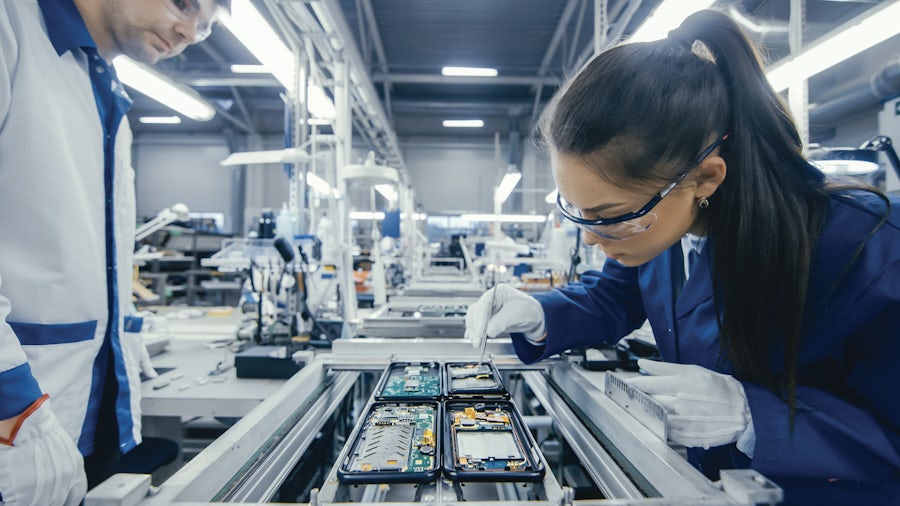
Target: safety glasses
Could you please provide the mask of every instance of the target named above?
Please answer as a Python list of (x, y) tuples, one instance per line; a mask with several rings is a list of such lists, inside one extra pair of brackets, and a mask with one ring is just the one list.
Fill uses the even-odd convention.
[(676, 177), (637, 211), (627, 213), (611, 218), (586, 218), (580, 209), (564, 199), (559, 192), (557, 196), (557, 206), (562, 215), (567, 219), (575, 223), (581, 228), (602, 238), (613, 240), (624, 240), (635, 236), (647, 230), (656, 220), (658, 216), (650, 211), (666, 196), (687, 176), (690, 171), (702, 163), (717, 147), (729, 137), (729, 133), (725, 133), (709, 146), (703, 150), (695, 161), (680, 171)]
[(185, 21), (193, 23), (196, 27), (195, 34), (196, 42), (201, 42), (210, 36), (212, 29), (211, 22), (198, 23), (201, 9), (197, 0), (172, 0), (172, 4), (176, 10), (178, 17)]

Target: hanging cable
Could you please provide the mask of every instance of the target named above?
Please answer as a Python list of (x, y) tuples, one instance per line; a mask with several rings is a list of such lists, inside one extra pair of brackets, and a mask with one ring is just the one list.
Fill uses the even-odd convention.
[(581, 243), (581, 235), (580, 231), (576, 229), (576, 239), (575, 246), (571, 253), (569, 269), (566, 278), (567, 285), (574, 282), (577, 275), (577, 268), (581, 261), (580, 253)]

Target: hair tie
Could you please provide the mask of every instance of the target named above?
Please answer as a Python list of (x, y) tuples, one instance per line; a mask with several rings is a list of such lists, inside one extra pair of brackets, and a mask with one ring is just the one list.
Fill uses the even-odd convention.
[(696, 38), (692, 36), (688, 36), (681, 28), (677, 28), (668, 32), (667, 38), (674, 43), (687, 49), (692, 50)]

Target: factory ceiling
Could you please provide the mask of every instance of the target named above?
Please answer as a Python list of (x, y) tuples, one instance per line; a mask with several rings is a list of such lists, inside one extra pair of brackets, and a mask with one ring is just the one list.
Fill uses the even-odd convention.
[[(373, 85), (388, 125), (400, 143), (418, 139), (441, 141), (492, 139), (496, 132), (505, 137), (513, 130), (527, 135), (538, 112), (559, 86), (594, 53), (594, 0), (310, 0), (261, 0), (254, 2), (264, 13), (287, 8), (315, 13), (316, 4), (326, 4), (341, 14), (347, 31), (340, 33), (328, 27), (306, 31), (301, 21), (281, 25), (310, 46), (340, 38), (339, 43), (355, 47), (365, 74)], [(157, 132), (283, 135), (285, 122), (283, 90), (271, 75), (232, 74), (229, 65), (259, 63), (225, 28), (217, 26), (208, 40), (159, 65), (160, 70), (175, 80), (192, 86), (219, 109), (216, 118), (206, 124), (187, 120), (178, 126), (138, 124), (136, 116), (168, 113), (165, 108), (133, 91), (135, 105), (131, 117), (136, 136)], [(733, 13), (762, 43), (768, 58), (774, 62), (788, 54), (789, 1), (782, 0), (717, 1), (717, 7)], [(900, 57), (900, 42), (896, 36), (871, 55), (866, 53), (810, 80), (810, 103), (833, 98), (834, 89), (868, 79), (890, 58)], [(805, 0), (805, 41), (810, 41), (878, 5), (878, 1)], [(626, 39), (658, 4), (659, 0), (607, 0), (608, 40)], [(498, 69), (498, 77), (470, 79), (441, 76), (443, 66), (489, 67)], [(450, 129), (442, 127), (442, 119), (483, 119), (485, 126), (479, 129)], [(327, 82), (331, 75), (326, 63), (321, 74)], [(286, 18), (295, 21), (304, 16), (293, 15)], [(813, 125), (822, 131), (829, 125)], [(356, 142), (373, 142), (370, 137)]]

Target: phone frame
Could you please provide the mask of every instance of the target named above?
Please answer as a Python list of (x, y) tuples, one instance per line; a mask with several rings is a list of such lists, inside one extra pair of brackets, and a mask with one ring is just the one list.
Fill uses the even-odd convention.
[[(445, 388), (443, 373), (443, 369), (440, 363), (435, 361), (423, 361), (421, 362), (391, 362), (383, 373), (375, 389), (373, 398), (378, 401), (437, 401), (442, 398)], [(387, 385), (394, 371), (412, 366), (420, 366), (425, 365), (430, 367), (438, 377), (438, 390), (436, 395), (416, 395), (400, 396), (386, 395), (383, 390)]]
[[(485, 400), (481, 401), (461, 400), (451, 400), (444, 403), (443, 411), (444, 439), (444, 473), (449, 479), (464, 482), (517, 482), (526, 481), (533, 482), (542, 480), (545, 470), (537, 444), (525, 425), (514, 403), (506, 400)], [(495, 409), (503, 409), (509, 416), (513, 436), (523, 456), (529, 465), (530, 469), (517, 471), (499, 470), (476, 470), (461, 469), (456, 465), (457, 441), (452, 416), (453, 411), (463, 409), (467, 407)]]
[[(347, 450), (337, 471), (338, 478), (344, 483), (351, 484), (408, 483), (425, 483), (433, 481), (440, 475), (442, 467), (442, 442), (443, 434), (440, 429), (443, 421), (442, 403), (434, 401), (415, 401), (409, 402), (397, 401), (379, 402), (371, 403), (365, 415), (357, 426), (348, 440)], [(431, 470), (420, 472), (388, 471), (357, 471), (349, 469), (354, 459), (354, 455), (364, 440), (368, 430), (370, 419), (378, 409), (391, 405), (396, 406), (431, 406), (434, 410), (433, 432), (435, 441)]]

